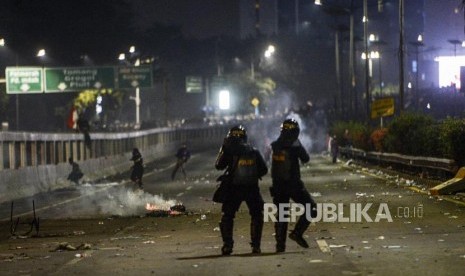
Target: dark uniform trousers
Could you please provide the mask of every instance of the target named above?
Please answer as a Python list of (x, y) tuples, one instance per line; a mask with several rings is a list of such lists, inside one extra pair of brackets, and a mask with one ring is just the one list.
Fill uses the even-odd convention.
[[(291, 198), (295, 203), (303, 204), (306, 209), (306, 213), (308, 208), (307, 204), (310, 204), (311, 212), (311, 217), (316, 217), (316, 204), (305, 187), (302, 181), (298, 180), (294, 181), (284, 182), (286, 181), (274, 182), (273, 184), (271, 192), (273, 198), (273, 202), (278, 208), (278, 216), (279, 214), (279, 204), (286, 203), (284, 204), (289, 204)], [(288, 226), (288, 222), (279, 222), (279, 221), (275, 223), (275, 238), (278, 245), (283, 245), (285, 244)], [(309, 226), (311, 222), (306, 218), (306, 214), (300, 216), (297, 222), (293, 231), (296, 234), (300, 236), (304, 233)]]
[(223, 215), (220, 224), (220, 228), (224, 244), (230, 247), (232, 247), (234, 243), (233, 238), (233, 225), (236, 212), (238, 211), (242, 201), (245, 201), (248, 207), (251, 218), (250, 232), (251, 238), (251, 243), (252, 247), (260, 248), (260, 243), (263, 224), (263, 214), (264, 202), (260, 193), (258, 185), (245, 186), (235, 185), (228, 186), (229, 189), (228, 196), (222, 206)]

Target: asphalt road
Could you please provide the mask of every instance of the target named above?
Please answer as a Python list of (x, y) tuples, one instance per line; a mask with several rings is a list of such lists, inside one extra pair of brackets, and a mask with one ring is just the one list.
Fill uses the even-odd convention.
[[(161, 160), (147, 166), (144, 178), (145, 192), (135, 190), (130, 184), (117, 177), (96, 183), (84, 183), (77, 187), (15, 201), (13, 211), (14, 222), (19, 218), (15, 233), (11, 235), (11, 202), (0, 203), (0, 275), (249, 275), (463, 275), (465, 271), (465, 237), (464, 202), (455, 197), (432, 197), (427, 194), (427, 188), (410, 180), (342, 162), (333, 165), (328, 157), (314, 154), (310, 163), (302, 166), (303, 180), (316, 201), (329, 215), (312, 224), (304, 235), (311, 247), (305, 250), (289, 239), (286, 252), (279, 254), (274, 253), (273, 223), (266, 221), (263, 233), (261, 255), (251, 255), (249, 243), (249, 216), (244, 203), (236, 217), (234, 235), (236, 241), (233, 256), (225, 257), (220, 255), (221, 240), (218, 225), (221, 214), (220, 205), (213, 203), (210, 199), (216, 184), (215, 179), (221, 174), (213, 169), (216, 150), (208, 153), (195, 153), (186, 167), (188, 176), (185, 180), (179, 171), (176, 180), (171, 181), (170, 174), (174, 164), (172, 159)], [(189, 214), (170, 217), (152, 217), (145, 208), (147, 202), (162, 207), (182, 202)], [(260, 184), (265, 202), (272, 202), (268, 191), (271, 181), (267, 175)], [(32, 200), (34, 200), (39, 226), (38, 234), (32, 225)], [(382, 216), (375, 222), (378, 210)], [(122, 173), (120, 177), (125, 178), (128, 174)], [(336, 222), (327, 222), (336, 217)]]

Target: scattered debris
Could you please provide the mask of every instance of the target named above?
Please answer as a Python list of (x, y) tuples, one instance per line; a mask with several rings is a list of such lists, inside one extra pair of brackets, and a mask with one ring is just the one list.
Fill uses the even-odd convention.
[(331, 248), (338, 248), (347, 247), (347, 245), (334, 245), (332, 244), (328, 246)]
[(403, 247), (399, 245), (389, 245), (387, 246), (383, 246), (383, 248), (392, 249), (399, 249)]
[(313, 259), (315, 260), (310, 259), (309, 262), (310, 263), (321, 263), (326, 262), (320, 259)]
[(144, 241), (143, 244), (155, 244), (155, 241), (151, 240), (147, 241)]

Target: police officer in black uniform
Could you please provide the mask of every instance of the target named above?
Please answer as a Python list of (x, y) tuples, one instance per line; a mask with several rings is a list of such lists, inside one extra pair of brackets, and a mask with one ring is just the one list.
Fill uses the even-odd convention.
[[(310, 159), (309, 155), (298, 138), (300, 131), (299, 125), (297, 121), (293, 119), (286, 119), (281, 126), (281, 133), (277, 140), (271, 143), (272, 151), (272, 186), (270, 189), (274, 204), (279, 207), (279, 204), (286, 203), (291, 199), (296, 203), (302, 204), (307, 208), (306, 204), (311, 204), (311, 213), (312, 217), (316, 217), (316, 204), (306, 189), (301, 179), (299, 159), (303, 163), (307, 163)], [(289, 234), (289, 238), (295, 241), (302, 247), (307, 248), (309, 247), (303, 236), (310, 223), (304, 214), (298, 220), (293, 231)], [(275, 226), (276, 252), (284, 252), (288, 225), (288, 222), (277, 221)]]
[(222, 170), (226, 169), (227, 183), (227, 194), (222, 206), (222, 216), (220, 224), (220, 229), (223, 241), (222, 255), (230, 255), (233, 250), (233, 227), (235, 215), (243, 200), (247, 204), (251, 218), (250, 230), (252, 253), (258, 254), (261, 253), (260, 245), (263, 226), (263, 208), (264, 202), (260, 193), (258, 183), (259, 179), (267, 173), (268, 169), (264, 160), (259, 151), (247, 143), (247, 134), (245, 128), (239, 125), (230, 129), (217, 157), (215, 165), (217, 170)]

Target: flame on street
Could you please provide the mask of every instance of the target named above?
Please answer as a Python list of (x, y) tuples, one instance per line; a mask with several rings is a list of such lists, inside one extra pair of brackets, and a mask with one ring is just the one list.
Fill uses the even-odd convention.
[(170, 206), (168, 204), (164, 205), (158, 205), (154, 204), (146, 203), (146, 210), (151, 211), (161, 210), (162, 211), (168, 211), (170, 210)]

